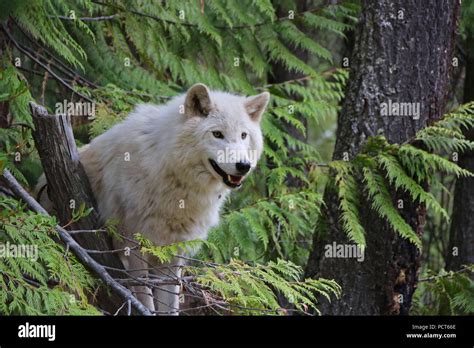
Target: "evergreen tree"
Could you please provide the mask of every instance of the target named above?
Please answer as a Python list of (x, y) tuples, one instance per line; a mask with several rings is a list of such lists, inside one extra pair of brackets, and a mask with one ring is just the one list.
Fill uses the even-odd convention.
[[(417, 262), (422, 242), (418, 218), (425, 216), (424, 206), (445, 219), (449, 215), (427, 188), (439, 182), (437, 172), (466, 177), (472, 174), (442, 156), (450, 151), (462, 151), (474, 148), (463, 132), (474, 123), (472, 102), (442, 117), (448, 81), (447, 74), (451, 50), (435, 51), (416, 33), (414, 13), (426, 13), (426, 31), (442, 27), (450, 29), (433, 33), (431, 45), (452, 48), (455, 25), (455, 3), (440, 2), (432, 6), (399, 4), (405, 19), (391, 23), (400, 29), (393, 38), (380, 26), (380, 34), (393, 56), (374, 43), (373, 28), (380, 16), (400, 15), (388, 2), (363, 4), (360, 28), (355, 32), (356, 46), (350, 69), (341, 68), (336, 49), (330, 45), (354, 29), (360, 7), (354, 2), (241, 0), (175, 1), (44, 0), (1, 3), (0, 55), (0, 172), (7, 168), (23, 186), (33, 188), (42, 168), (31, 134), (32, 120), (27, 103), (34, 100), (54, 114), (59, 101), (86, 101), (95, 103), (95, 119), (75, 118), (74, 131), (79, 146), (123, 120), (136, 104), (144, 102), (163, 103), (199, 81), (213, 88), (249, 95), (268, 90), (273, 100), (264, 118), (265, 151), (257, 169), (225, 205), (220, 225), (210, 233), (208, 242), (195, 241), (158, 248), (137, 234), (137, 247), (166, 261), (180, 249), (200, 245), (200, 252), (186, 267), (187, 282), (208, 294), (213, 311), (242, 314), (287, 314), (295, 311), (327, 314), (346, 313), (349, 305), (361, 314), (380, 314), (396, 307), (392, 298), (396, 292), (408, 295), (400, 311), (407, 313), (416, 280)], [(7, 186), (0, 184), (0, 242), (30, 243), (51, 254), (41, 254), (39, 264), (0, 259), (0, 314), (98, 314), (87, 300), (99, 284), (63, 246), (53, 232), (56, 221), (27, 211)], [(432, 108), (422, 110), (420, 120), (379, 118), (371, 90), (360, 90), (358, 83), (378, 90), (389, 99), (394, 88), (402, 98), (426, 101), (432, 89), (438, 96)], [(427, 281), (425, 292), (452, 289), (452, 308), (459, 312), (468, 311), (474, 301), (466, 294), (470, 286), (461, 273)], [(360, 265), (346, 259), (344, 265), (319, 259), (323, 247), (332, 241), (353, 243), (366, 250), (366, 261)], [(331, 126), (339, 113), (339, 124), (334, 160), (324, 163), (330, 153), (322, 153), (314, 140), (315, 131), (333, 133), (322, 126)], [(417, 55), (410, 57), (396, 50), (405, 36), (416, 38)], [(387, 76), (386, 62), (393, 63), (388, 57), (399, 57), (405, 65)], [(436, 68), (434, 80), (413, 63), (420, 60)], [(320, 268), (323, 278), (310, 279), (302, 275), (308, 261), (307, 274), (313, 277)], [(115, 236), (113, 220), (102, 226)], [(415, 85), (407, 67), (418, 77), (422, 86)], [(341, 112), (348, 72), (352, 74)], [(372, 277), (383, 275), (372, 292)], [(387, 274), (385, 260), (395, 267)], [(71, 308), (66, 305), (67, 297), (75, 299)], [(405, 204), (402, 210), (396, 206), (400, 197)], [(407, 282), (396, 283), (404, 272)], [(319, 304), (326, 297), (333, 305)], [(310, 242), (314, 238), (314, 249), (310, 255)]]
[[(369, 2), (365, 0), (356, 34), (356, 42), (351, 63), (351, 74), (338, 124), (337, 137), (334, 154), (336, 191), (327, 188), (324, 200), (327, 206), (323, 216), (327, 226), (323, 232), (315, 236), (313, 252), (309, 260), (307, 274), (333, 278), (345, 289), (341, 301), (325, 304), (324, 312), (337, 315), (362, 314), (383, 315), (394, 314), (408, 315), (413, 294), (416, 288), (421, 254), (421, 239), (427, 207), (442, 212), (442, 208), (426, 190), (433, 177), (426, 164), (417, 161), (430, 158), (431, 168), (438, 164), (448, 171), (454, 170), (459, 174), (468, 174), (446, 159), (429, 154), (424, 150), (437, 150), (446, 144), (450, 149), (459, 134), (459, 128), (454, 132), (438, 129), (439, 125), (423, 129), (426, 125), (441, 118), (448, 88), (457, 18), (459, 10), (458, 5), (442, 0), (427, 6), (423, 2), (407, 3), (392, 1)], [(354, 242), (366, 246), (364, 263), (354, 259), (327, 258), (323, 249), (334, 240), (339, 244)], [(396, 108), (388, 107), (389, 113), (383, 111), (392, 101), (394, 106), (405, 103), (419, 104), (421, 113), (398, 114)], [(441, 52), (429, 48), (438, 46), (446, 48)], [(420, 25), (425, 26), (425, 33), (418, 30)], [(365, 190), (357, 189), (365, 184)], [(441, 122), (450, 122), (450, 117)], [(461, 134), (462, 144), (466, 141)], [(376, 141), (382, 135), (386, 138)], [(456, 147), (464, 147), (459, 142)]]

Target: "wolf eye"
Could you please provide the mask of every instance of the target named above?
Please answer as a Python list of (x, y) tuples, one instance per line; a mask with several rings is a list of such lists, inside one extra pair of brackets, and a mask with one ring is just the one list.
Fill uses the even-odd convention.
[(242, 140), (243, 139), (246, 139), (247, 135), (246, 131), (245, 133), (244, 131), (241, 135)]
[(224, 134), (223, 136), (222, 132), (218, 131), (213, 131), (212, 133), (215, 138), (222, 139), (224, 138)]

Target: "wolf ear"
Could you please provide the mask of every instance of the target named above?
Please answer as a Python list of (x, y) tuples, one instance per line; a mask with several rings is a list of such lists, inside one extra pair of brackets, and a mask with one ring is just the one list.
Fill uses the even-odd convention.
[(199, 116), (206, 117), (210, 112), (212, 107), (212, 103), (210, 97), (210, 92), (206, 85), (201, 83), (197, 83), (191, 87), (188, 91), (186, 95), (185, 102), (185, 114), (189, 117), (195, 116)]
[(245, 108), (251, 119), (257, 122), (260, 122), (262, 116), (269, 102), (270, 96), (269, 92), (263, 92), (263, 93), (253, 96), (247, 98), (244, 104)]

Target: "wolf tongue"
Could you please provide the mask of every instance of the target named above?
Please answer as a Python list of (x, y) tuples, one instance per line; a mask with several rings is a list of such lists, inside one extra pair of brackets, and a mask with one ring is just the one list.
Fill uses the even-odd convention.
[(235, 176), (228, 174), (228, 180), (233, 183), (239, 183), (241, 181), (241, 177)]

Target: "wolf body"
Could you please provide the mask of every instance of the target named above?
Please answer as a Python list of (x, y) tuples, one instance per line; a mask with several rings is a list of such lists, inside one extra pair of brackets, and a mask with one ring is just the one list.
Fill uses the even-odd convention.
[[(218, 224), (220, 208), (231, 190), (240, 186), (247, 175), (254, 169), (263, 150), (263, 139), (260, 126), (261, 119), (269, 100), (269, 94), (265, 92), (255, 96), (247, 97), (209, 90), (204, 84), (195, 84), (184, 94), (161, 106), (147, 104), (139, 106), (123, 121), (93, 140), (80, 150), (80, 158), (92, 186), (101, 218), (119, 220), (119, 232), (127, 238), (122, 242), (115, 242), (115, 248), (133, 247), (132, 239), (135, 233), (140, 233), (156, 245), (162, 246), (177, 242), (206, 238), (209, 229)], [(179, 277), (182, 258), (177, 258), (169, 264), (160, 264), (156, 258), (132, 251), (121, 255), (124, 265), (134, 277), (162, 276), (175, 278)], [(179, 309), (179, 285), (166, 285), (152, 291), (147, 286), (134, 286), (133, 290), (138, 298), (150, 309), (162, 314), (177, 314)], [(148, 272), (147, 261), (156, 267)]]

